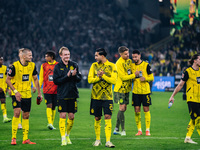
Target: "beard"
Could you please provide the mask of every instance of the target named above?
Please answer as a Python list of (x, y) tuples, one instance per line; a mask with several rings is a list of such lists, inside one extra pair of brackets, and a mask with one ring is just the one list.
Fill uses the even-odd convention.
[(97, 60), (98, 64), (99, 64), (103, 63), (102, 62), (100, 59), (98, 62)]

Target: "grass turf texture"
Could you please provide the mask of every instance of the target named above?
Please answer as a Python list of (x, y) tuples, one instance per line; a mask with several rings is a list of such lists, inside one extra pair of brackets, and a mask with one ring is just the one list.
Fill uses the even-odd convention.
[[(181, 149), (199, 149), (200, 141), (199, 137), (195, 129), (192, 139), (199, 143), (199, 144), (195, 145), (191, 144), (186, 144), (183, 142), (187, 131), (187, 126), (190, 119), (186, 102), (182, 100), (182, 93), (178, 93), (176, 97), (175, 104), (168, 110), (168, 100), (172, 92), (155, 92), (151, 95), (152, 99), (152, 106), (150, 107), (151, 117), (151, 136), (147, 137), (145, 135), (145, 131), (144, 114), (142, 109), (142, 125), (143, 135), (135, 137), (137, 130), (134, 117), (134, 110), (131, 104), (131, 99), (126, 112), (125, 113), (125, 122), (126, 136), (114, 135), (112, 134), (111, 141), (116, 145), (116, 149), (122, 150), (135, 149)], [(54, 124), (57, 130), (51, 130), (47, 129), (46, 106), (44, 100), (40, 105), (36, 105), (36, 94), (33, 94), (31, 111), (30, 118), (30, 125), (29, 136), (30, 140), (37, 143), (36, 145), (22, 145), (22, 130), (18, 130), (17, 137), (17, 146), (10, 145), (11, 139), (11, 123), (4, 123), (1, 121), (0, 126), (0, 149), (3, 150), (13, 149), (18, 150), (23, 150), (27, 149), (32, 150), (40, 150), (46, 149), (51, 150), (69, 149), (67, 150), (94, 149), (106, 149), (105, 144), (105, 135), (104, 128), (105, 124), (104, 119), (102, 119), (101, 126), (101, 139), (102, 145), (98, 147), (93, 147), (92, 144), (95, 140), (94, 125), (94, 117), (89, 115), (90, 99), (90, 89), (79, 89), (80, 93), (80, 97), (78, 100), (78, 113), (76, 113), (74, 125), (72, 129), (70, 137), (73, 144), (61, 147), (61, 141), (59, 129), (59, 113), (57, 112)], [(113, 131), (115, 126), (118, 109), (118, 105), (116, 103), (114, 107), (112, 119), (112, 133)], [(9, 96), (7, 99), (7, 109), (8, 117), (13, 117), (13, 111), (11, 103), (11, 99)], [(0, 119), (3, 120), (1, 111), (0, 115)]]

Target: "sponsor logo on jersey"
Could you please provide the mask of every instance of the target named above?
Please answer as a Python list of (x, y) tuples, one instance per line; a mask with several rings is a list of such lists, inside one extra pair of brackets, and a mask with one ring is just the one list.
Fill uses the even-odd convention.
[(200, 77), (197, 77), (197, 84), (200, 84)]
[(29, 81), (29, 74), (24, 74), (22, 77), (22, 81)]
[(53, 75), (49, 75), (48, 78), (49, 81), (53, 81)]
[(3, 73), (0, 73), (0, 78), (3, 78)]

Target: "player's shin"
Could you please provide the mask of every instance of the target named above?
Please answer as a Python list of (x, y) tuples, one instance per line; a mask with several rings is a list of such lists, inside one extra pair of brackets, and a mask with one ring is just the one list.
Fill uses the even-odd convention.
[(62, 138), (65, 137), (65, 125), (66, 119), (62, 118), (61, 117), (59, 121), (59, 125), (60, 133)]
[(186, 138), (191, 138), (192, 135), (195, 127), (195, 123), (194, 120), (190, 119), (190, 121), (188, 125), (187, 130)]
[(135, 112), (135, 118), (136, 124), (138, 131), (141, 131), (141, 113), (139, 112)]
[(146, 127), (146, 131), (149, 131), (150, 130), (150, 126), (151, 118), (150, 111), (146, 112), (144, 112), (145, 116), (145, 121)]
[(67, 123), (67, 127), (66, 136), (69, 136), (70, 133), (74, 123), (74, 119), (72, 120), (71, 121), (68, 117)]
[(105, 132), (106, 138), (106, 142), (110, 141), (111, 135), (112, 124), (111, 123), (111, 119), (105, 119)]
[(23, 141), (27, 140), (28, 139), (29, 127), (29, 119), (22, 119), (22, 123), (23, 135)]
[(101, 118), (100, 120), (97, 121), (96, 119), (94, 125), (95, 128), (96, 140), (100, 140), (101, 124)]
[(18, 128), (19, 118), (13, 117), (12, 122), (12, 139), (15, 138), (16, 138), (17, 130)]

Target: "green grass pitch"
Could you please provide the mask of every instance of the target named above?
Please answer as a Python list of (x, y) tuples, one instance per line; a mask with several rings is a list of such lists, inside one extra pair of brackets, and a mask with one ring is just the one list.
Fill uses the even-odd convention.
[[(135, 135), (137, 131), (134, 116), (134, 110), (131, 105), (131, 99), (126, 112), (125, 113), (125, 125), (127, 136), (113, 135), (112, 133), (111, 140), (116, 146), (115, 150), (130, 150), (135, 149), (139, 150), (150, 149), (154, 150), (155, 149), (159, 150), (162, 149), (188, 149), (199, 149), (200, 145), (200, 138), (195, 129), (194, 133), (192, 137), (194, 141), (198, 142), (199, 144), (195, 145), (190, 144), (186, 144), (183, 142), (186, 134), (188, 124), (190, 119), (186, 102), (182, 100), (182, 93), (178, 93), (175, 99), (175, 104), (168, 110), (168, 100), (172, 92), (153, 92), (152, 96), (152, 106), (150, 106), (151, 118), (151, 136), (147, 137), (144, 135), (137, 137)], [(74, 149), (80, 150), (107, 149), (105, 146), (104, 119), (102, 119), (101, 133), (101, 137), (102, 145), (98, 147), (93, 147), (92, 144), (95, 140), (94, 125), (94, 117), (89, 115), (90, 99), (90, 89), (79, 89), (80, 94), (80, 98), (78, 100), (78, 113), (76, 113), (74, 125), (72, 129), (70, 137), (73, 144), (61, 147), (61, 141), (59, 129), (59, 113), (56, 114), (54, 125), (56, 128), (56, 130), (51, 130), (47, 129), (46, 108), (44, 101), (39, 105), (36, 105), (36, 94), (33, 94), (32, 102), (32, 106), (30, 116), (30, 124), (29, 137), (32, 141), (38, 143), (35, 145), (22, 145), (22, 130), (18, 130), (17, 137), (17, 145), (14, 146), (10, 145), (11, 139), (11, 123), (3, 123), (2, 113), (0, 110), (0, 149), (3, 150), (15, 149), (16, 150), (42, 150), (46, 149), (51, 150), (61, 150), (59, 149), (76, 150)], [(13, 111), (11, 103), (11, 99), (9, 96), (7, 99), (7, 107), (8, 117), (13, 117)], [(118, 106), (116, 103), (114, 107), (112, 119), (112, 132), (114, 128), (116, 121), (116, 117), (118, 110)], [(144, 114), (142, 109), (142, 124), (143, 134), (145, 134)]]

